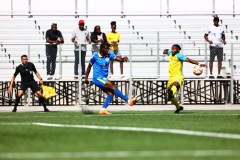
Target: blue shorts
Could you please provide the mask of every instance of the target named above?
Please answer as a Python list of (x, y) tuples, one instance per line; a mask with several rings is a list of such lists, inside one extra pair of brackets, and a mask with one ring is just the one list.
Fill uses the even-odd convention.
[(105, 85), (105, 84), (108, 80), (108, 78), (104, 78), (103, 76), (103, 78), (99, 77), (97, 78), (93, 78), (92, 80), (93, 84), (94, 84), (100, 88), (103, 89)]
[(120, 56), (121, 55), (119, 50), (109, 50), (109, 53), (114, 54), (116, 56)]

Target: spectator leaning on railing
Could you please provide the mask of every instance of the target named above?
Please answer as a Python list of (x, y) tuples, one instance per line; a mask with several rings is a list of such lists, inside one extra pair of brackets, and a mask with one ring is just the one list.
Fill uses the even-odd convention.
[(74, 44), (75, 48), (74, 52), (75, 56), (74, 71), (74, 78), (77, 79), (79, 74), (78, 72), (79, 58), (79, 44), (81, 44), (81, 59), (82, 75), (85, 75), (85, 60), (87, 48), (86, 44), (86, 40), (88, 44), (91, 44), (90, 36), (88, 31), (84, 28), (85, 23), (84, 20), (79, 20), (78, 24), (79, 26), (79, 28), (77, 28), (73, 31), (71, 40)]
[[(117, 56), (121, 56), (119, 49), (118, 43), (120, 42), (120, 33), (116, 31), (117, 26), (115, 21), (113, 21), (109, 24), (111, 24), (111, 32), (108, 32), (107, 35), (107, 40), (109, 44), (110, 42), (111, 46), (109, 52), (109, 53), (113, 54)], [(113, 68), (113, 61), (111, 61), (110, 66), (110, 71), (112, 75), (114, 73)], [(120, 72), (122, 76), (123, 73), (123, 62), (120, 62)]]
[(47, 30), (45, 35), (46, 43), (50, 43), (46, 45), (46, 49), (47, 65), (46, 67), (47, 69), (48, 80), (50, 80), (54, 77), (52, 77), (55, 73), (56, 64), (57, 50), (58, 49), (57, 46), (58, 44), (62, 44), (64, 43), (64, 39), (62, 35), (61, 31), (57, 30), (57, 25), (58, 24), (54, 23), (51, 25), (51, 29)]
[(100, 50), (100, 44), (104, 42), (107, 42), (107, 39), (105, 33), (101, 32), (101, 29), (99, 25), (98, 25), (94, 27), (94, 32), (91, 33), (91, 42), (93, 43), (92, 46), (92, 52), (93, 56), (94, 54), (99, 52)]

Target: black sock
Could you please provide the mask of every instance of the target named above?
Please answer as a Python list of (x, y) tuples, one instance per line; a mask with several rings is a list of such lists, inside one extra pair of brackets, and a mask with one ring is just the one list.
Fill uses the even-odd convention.
[(43, 97), (39, 97), (39, 99), (42, 104), (44, 108), (45, 110), (46, 108), (46, 99)]
[(16, 96), (14, 107), (14, 109), (16, 109), (18, 105), (18, 104), (20, 101), (20, 99), (21, 97)]

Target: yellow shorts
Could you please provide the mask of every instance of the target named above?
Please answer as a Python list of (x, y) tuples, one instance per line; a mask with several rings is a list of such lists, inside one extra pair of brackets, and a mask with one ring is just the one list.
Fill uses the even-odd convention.
[(183, 86), (184, 78), (172, 77), (168, 80), (167, 88), (171, 88), (169, 87), (171, 86), (173, 82), (178, 82), (181, 88), (182, 84)]

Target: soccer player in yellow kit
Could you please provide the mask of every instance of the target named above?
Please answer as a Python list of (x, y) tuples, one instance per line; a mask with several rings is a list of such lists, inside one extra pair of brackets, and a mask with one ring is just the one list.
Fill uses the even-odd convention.
[(169, 74), (169, 78), (167, 86), (167, 91), (168, 95), (167, 96), (167, 100), (172, 102), (176, 107), (176, 109), (175, 113), (179, 113), (179, 111), (183, 110), (183, 107), (179, 105), (179, 104), (176, 98), (174, 97), (177, 91), (182, 86), (184, 81), (184, 77), (182, 73), (183, 65), (183, 61), (198, 65), (202, 67), (207, 67), (207, 65), (203, 64), (201, 64), (198, 62), (185, 56), (184, 54), (180, 53), (181, 48), (178, 44), (174, 44), (171, 49), (172, 50), (166, 49), (163, 52), (163, 54), (167, 54), (169, 57), (169, 68), (168, 66)]

